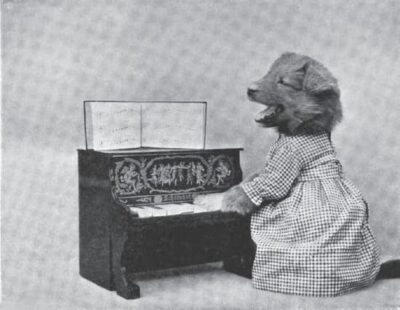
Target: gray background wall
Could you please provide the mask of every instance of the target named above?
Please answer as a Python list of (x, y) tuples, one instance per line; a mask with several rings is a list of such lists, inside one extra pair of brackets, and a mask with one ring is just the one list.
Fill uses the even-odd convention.
[(76, 282), (78, 271), (78, 194), (76, 149), (84, 146), (82, 101), (87, 99), (120, 100), (208, 100), (208, 147), (243, 146), (242, 165), (245, 174), (262, 167), (266, 151), (276, 137), (275, 131), (258, 128), (252, 120), (261, 107), (246, 100), (246, 86), (266, 73), (271, 62), (283, 52), (292, 51), (307, 54), (318, 59), (328, 67), (340, 81), (345, 118), (334, 133), (333, 139), (347, 175), (357, 184), (370, 204), (371, 225), (384, 254), (399, 257), (400, 181), (398, 170), (400, 166), (400, 103), (400, 57), (400, 1), (288, 1), (182, 1), (120, 1), (100, 0), (68, 1), (14, 0), (4, 1), (2, 21), (3, 100), (2, 243), (3, 299), (21, 299), (47, 295), (85, 297)]

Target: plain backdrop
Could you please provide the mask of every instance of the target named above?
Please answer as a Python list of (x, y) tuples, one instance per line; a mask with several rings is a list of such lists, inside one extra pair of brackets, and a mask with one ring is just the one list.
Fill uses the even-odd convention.
[(247, 101), (246, 86), (266, 73), (269, 66), (282, 52), (291, 51), (306, 54), (319, 60), (338, 78), (342, 94), (344, 120), (333, 133), (333, 140), (347, 176), (358, 186), (370, 205), (370, 223), (384, 255), (399, 258), (400, 182), (400, 103), (400, 39), (400, 1), (349, 1), (345, 0), (331, 1), (243, 1), (151, 0), (147, 1), (87, 0), (80, 1), (4, 0), (2, 8), (2, 156), (2, 236), (3, 300), (37, 300), (51, 296), (56, 300), (74, 300), (74, 308), (107, 307), (112, 305), (105, 294), (86, 300), (87, 291), (80, 286), (78, 271), (78, 188), (76, 149), (84, 147), (83, 100), (196, 100), (208, 102), (207, 147), (244, 147), (241, 163), (245, 175), (263, 167), (267, 150), (277, 137), (275, 131), (258, 128), (252, 119), (262, 107)]

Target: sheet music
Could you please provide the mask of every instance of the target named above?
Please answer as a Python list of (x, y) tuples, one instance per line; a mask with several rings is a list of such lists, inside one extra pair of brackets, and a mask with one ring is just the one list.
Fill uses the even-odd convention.
[(162, 148), (191, 148), (200, 149), (205, 147), (205, 136), (206, 104), (203, 102), (116, 102), (86, 101), (85, 107), (87, 147), (94, 150), (128, 149), (143, 147)]
[(88, 119), (87, 124), (92, 127), (87, 128), (92, 132), (88, 135), (90, 144), (89, 148), (100, 150), (109, 149), (118, 149), (140, 147), (141, 145), (141, 105), (130, 102), (88, 102), (86, 114)]
[(206, 112), (204, 103), (147, 103), (143, 105), (142, 132), (142, 146), (170, 148), (196, 148), (194, 149), (204, 148), (205, 138), (205, 122)]

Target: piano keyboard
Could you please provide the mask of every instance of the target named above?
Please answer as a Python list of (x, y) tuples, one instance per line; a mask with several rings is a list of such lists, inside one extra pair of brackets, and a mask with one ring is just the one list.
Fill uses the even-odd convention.
[(208, 210), (198, 205), (187, 203), (181, 203), (179, 204), (167, 204), (136, 207), (130, 207), (130, 212), (135, 215), (136, 215), (140, 218), (151, 217), (165, 216), (183, 214), (199, 213), (203, 212), (207, 212)]

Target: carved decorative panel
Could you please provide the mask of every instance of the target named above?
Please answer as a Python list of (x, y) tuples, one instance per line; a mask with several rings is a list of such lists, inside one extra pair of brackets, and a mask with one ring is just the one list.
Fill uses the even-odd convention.
[(236, 184), (239, 176), (237, 159), (234, 154), (180, 154), (169, 155), (151, 155), (129, 156), (114, 158), (110, 170), (110, 179), (112, 187), (112, 193), (113, 197), (116, 202), (127, 206), (131, 205), (159, 203), (191, 201), (197, 192), (208, 193), (218, 191), (220, 192)]

